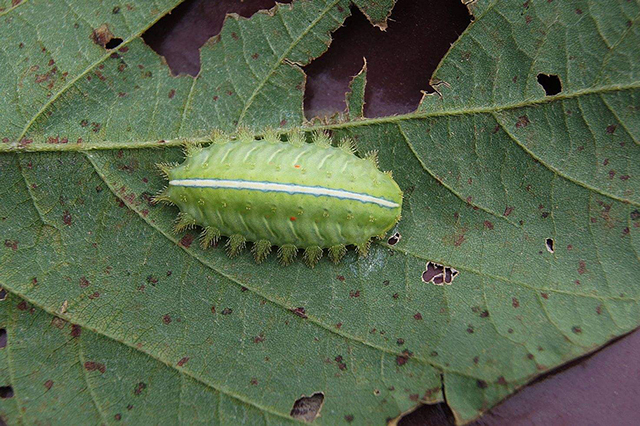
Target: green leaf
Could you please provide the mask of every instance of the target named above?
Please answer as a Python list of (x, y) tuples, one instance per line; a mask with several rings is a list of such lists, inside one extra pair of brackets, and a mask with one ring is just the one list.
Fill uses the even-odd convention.
[(364, 63), (360, 72), (353, 77), (349, 85), (350, 91), (346, 94), (347, 114), (349, 119), (353, 120), (361, 118), (364, 116), (365, 94), (367, 71), (367, 66), (366, 59), (364, 59)]
[[(0, 224), (0, 282), (11, 295), (0, 303), (0, 327), (7, 330), (7, 346), (0, 350), (0, 386), (12, 386), (15, 395), (0, 405), (0, 415), (10, 423), (111, 423), (117, 419), (141, 422), (288, 423), (296, 399), (320, 393), (325, 397), (316, 423), (333, 424), (350, 420), (364, 424), (380, 424), (424, 402), (447, 401), (460, 423), (473, 419), (542, 373), (587, 353), (639, 325), (640, 122), (637, 118), (640, 58), (637, 2), (539, 2), (477, 1), (471, 6), (476, 19), (446, 55), (434, 76), (435, 95), (427, 95), (415, 113), (313, 127), (356, 138), (361, 152), (377, 148), (382, 169), (391, 170), (405, 193), (403, 217), (396, 230), (403, 236), (396, 245), (376, 244), (367, 258), (358, 260), (352, 251), (338, 267), (324, 260), (312, 271), (300, 262), (283, 269), (272, 258), (257, 266), (249, 253), (229, 260), (222, 247), (200, 250), (194, 230), (177, 236), (170, 231), (176, 210), (152, 205), (149, 197), (164, 185), (153, 164), (181, 160), (180, 139), (204, 139), (215, 129), (303, 126), (302, 100), (305, 78), (300, 66), (325, 52), (331, 34), (349, 14), (348, 1), (298, 1), (248, 19), (228, 17), (221, 34), (202, 48), (202, 70), (197, 77), (175, 76), (138, 36), (176, 3), (115, 9), (116, 4), (73, 2), (73, 8), (42, 0), (30, 0), (1, 12), (0, 88), (13, 95), (0, 112), (0, 178), (3, 185)], [(460, 271), (451, 285), (439, 286), (421, 281), (428, 260)], [(563, 89), (557, 96), (546, 96), (536, 77), (539, 73), (558, 75)], [(116, 51), (107, 51), (92, 34), (104, 25), (123, 42)]]

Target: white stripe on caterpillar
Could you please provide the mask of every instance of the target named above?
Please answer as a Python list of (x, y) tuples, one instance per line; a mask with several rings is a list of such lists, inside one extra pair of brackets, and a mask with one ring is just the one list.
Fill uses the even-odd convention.
[(187, 179), (171, 180), (168, 185), (197, 188), (220, 188), (244, 190), (254, 190), (264, 192), (280, 192), (292, 194), (305, 194), (317, 196), (324, 196), (332, 198), (353, 200), (365, 203), (372, 203), (387, 208), (397, 208), (399, 204), (385, 199), (372, 196), (367, 194), (359, 193), (338, 189), (333, 189), (324, 187), (256, 181), (216, 179), (193, 179)]

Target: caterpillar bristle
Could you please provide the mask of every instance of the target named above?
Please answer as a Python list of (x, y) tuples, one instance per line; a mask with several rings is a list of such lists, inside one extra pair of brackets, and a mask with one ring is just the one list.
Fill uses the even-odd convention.
[(164, 187), (155, 195), (151, 197), (151, 202), (154, 204), (163, 204), (172, 205), (174, 204), (172, 200), (170, 198), (167, 193), (168, 188)]
[(210, 226), (206, 226), (200, 235), (200, 242), (202, 249), (206, 249), (213, 245), (217, 243), (221, 235), (220, 229)]
[(247, 128), (242, 127), (238, 129), (237, 136), (237, 140), (242, 143), (249, 143), (254, 141), (255, 139), (255, 135)]
[(221, 144), (229, 142), (230, 138), (225, 133), (218, 129), (214, 129), (211, 133), (210, 138), (212, 143), (217, 144)]
[(246, 245), (246, 241), (245, 237), (240, 234), (234, 234), (229, 237), (226, 245), (227, 253), (229, 257), (234, 257), (241, 253), (244, 249)]
[(273, 144), (282, 142), (281, 141), (279, 135), (273, 128), (267, 128), (264, 133), (263, 138), (264, 141), (268, 143), (273, 143)]
[(174, 232), (179, 233), (185, 230), (193, 228), (196, 224), (196, 220), (189, 213), (179, 212), (174, 227)]
[(295, 129), (289, 134), (288, 138), (288, 142), (294, 146), (299, 147), (303, 146), (306, 142), (305, 136), (303, 132), (299, 129)]
[(318, 146), (319, 147), (323, 148), (327, 148), (331, 146), (331, 139), (329, 135), (325, 132), (314, 132), (312, 136), (312, 142)]
[(254, 256), (256, 263), (260, 263), (264, 261), (271, 252), (272, 250), (272, 245), (270, 241), (266, 240), (259, 240), (253, 244), (251, 251)]
[(376, 150), (372, 150), (365, 154), (363, 158), (368, 161), (370, 161), (377, 169), (378, 165), (378, 151)]
[(297, 247), (292, 244), (285, 244), (279, 248), (277, 253), (278, 259), (283, 266), (286, 266), (292, 263), (295, 259), (297, 255)]
[(356, 147), (355, 142), (352, 138), (346, 137), (340, 141), (339, 148), (343, 150), (345, 152), (349, 154), (355, 154), (356, 150)]
[(186, 157), (190, 157), (199, 152), (203, 149), (198, 143), (191, 141), (184, 141), (183, 144), (183, 153)]
[(383, 171), (383, 173), (393, 179), (393, 172), (390, 170), (386, 171)]
[(165, 162), (163, 163), (158, 163), (155, 165), (156, 167), (161, 173), (166, 180), (170, 180), (170, 178), (169, 174), (171, 170), (178, 166), (178, 163), (169, 163)]
[(342, 244), (338, 245), (336, 245), (329, 248), (328, 251), (328, 256), (331, 261), (336, 264), (338, 264), (345, 255), (347, 251), (346, 246)]
[(305, 249), (304, 253), (303, 258), (305, 262), (310, 268), (314, 268), (319, 261), (323, 255), (323, 249), (318, 246), (310, 246)]
[(356, 244), (356, 249), (360, 258), (368, 257), (367, 256), (370, 248), (371, 242), (371, 240), (364, 241), (366, 242)]

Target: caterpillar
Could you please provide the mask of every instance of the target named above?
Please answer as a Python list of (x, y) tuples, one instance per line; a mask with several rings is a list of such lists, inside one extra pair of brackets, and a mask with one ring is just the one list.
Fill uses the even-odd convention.
[(243, 130), (235, 138), (215, 132), (209, 145), (185, 144), (185, 161), (180, 164), (157, 164), (160, 170), (168, 181), (168, 185), (153, 200), (177, 206), (180, 210), (174, 228), (177, 233), (195, 226), (202, 227), (200, 241), (203, 249), (213, 245), (223, 236), (229, 237), (225, 248), (231, 258), (245, 249), (247, 241), (253, 243), (251, 250), (257, 263), (264, 261), (272, 250), (272, 246), (278, 246), (277, 256), (282, 265), (288, 265), (294, 260), (299, 249), (304, 249), (303, 259), (309, 267), (315, 267), (326, 248), (331, 261), (338, 263), (345, 254), (349, 245), (355, 246), (360, 256), (366, 256), (373, 237), (381, 237), (400, 220), (403, 194), (390, 172), (381, 172), (377, 167), (377, 155), (375, 151), (362, 158), (355, 156), (355, 142), (349, 138), (342, 139), (336, 147), (326, 133), (313, 133), (311, 143), (307, 143), (304, 133), (299, 130), (283, 135), (269, 129), (260, 139)]

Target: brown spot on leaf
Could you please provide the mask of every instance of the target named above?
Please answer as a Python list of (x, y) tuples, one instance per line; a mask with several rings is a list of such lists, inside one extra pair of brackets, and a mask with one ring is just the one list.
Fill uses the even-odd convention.
[(144, 382), (139, 382), (134, 389), (134, 395), (139, 396), (142, 392), (147, 386)]
[(520, 306), (519, 301), (517, 298), (513, 297), (512, 300), (512, 305), (514, 308), (518, 308)]
[(44, 384), (44, 385), (47, 390), (47, 391), (51, 389), (54, 383), (52, 380), (47, 380)]
[(585, 261), (581, 260), (579, 262), (579, 266), (577, 270), (577, 272), (581, 275), (585, 273), (586, 271), (586, 265)]
[(517, 118), (519, 119), (516, 122), (515, 127), (518, 128), (522, 128), (528, 126), (530, 123), (530, 121), (526, 115), (524, 115)]
[(507, 217), (513, 212), (514, 208), (513, 206), (506, 206), (505, 210), (503, 214), (506, 218)]
[(13, 240), (5, 239), (4, 246), (11, 249), (12, 251), (16, 251), (18, 248), (18, 242), (17, 240)]
[(193, 242), (194, 240), (194, 235), (193, 235), (189, 233), (189, 234), (184, 235), (179, 242), (180, 245), (188, 249)]
[(114, 38), (114, 34), (110, 30), (107, 24), (103, 24), (92, 32), (91, 37), (94, 43), (106, 49), (107, 44)]
[(84, 368), (88, 371), (98, 371), (101, 373), (105, 373), (106, 369), (105, 365), (101, 363), (90, 361), (88, 361), (84, 363)]
[(170, 324), (172, 321), (172, 320), (169, 314), (165, 314), (162, 319), (162, 322), (166, 325)]
[(82, 330), (82, 329), (79, 325), (75, 324), (72, 324), (71, 329), (70, 335), (74, 338), (76, 338), (80, 337)]
[(72, 217), (68, 210), (65, 210), (62, 217), (63, 223), (68, 226), (71, 226), (72, 224)]
[(487, 382), (483, 380), (477, 380), (477, 387), (481, 389), (486, 389), (488, 386)]
[(291, 312), (302, 318), (308, 318), (308, 316), (306, 314), (305, 308), (303, 307), (298, 307), (294, 309), (291, 309)]
[(413, 316), (415, 320), (422, 320), (423, 318), (420, 312), (418, 312)]
[(188, 362), (190, 358), (188, 357), (184, 357), (177, 362), (177, 366), (181, 367), (185, 365)]

